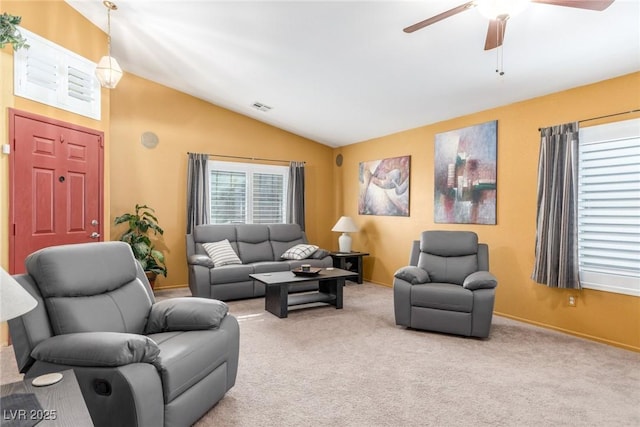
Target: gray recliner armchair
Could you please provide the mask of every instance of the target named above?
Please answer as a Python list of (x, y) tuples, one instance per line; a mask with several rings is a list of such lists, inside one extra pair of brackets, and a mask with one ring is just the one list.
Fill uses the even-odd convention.
[(421, 240), (413, 242), (409, 266), (399, 269), (394, 275), (394, 307), (396, 324), (413, 328), (447, 333), (459, 335), (485, 338), (489, 336), (492, 319), (497, 280), (489, 271), (488, 245), (478, 242), (477, 236), (474, 232), (456, 231), (424, 231), (421, 236)]
[(235, 383), (239, 352), (239, 329), (237, 319), (227, 314), (228, 306), (221, 301), (198, 298), (177, 298), (156, 302), (146, 277), (127, 244), (122, 242), (102, 242), (45, 248), (29, 256), (26, 261), (27, 274), (14, 277), (39, 303), (31, 312), (8, 322), (19, 368), (26, 378), (73, 368), (95, 426), (190, 426), (216, 404)]

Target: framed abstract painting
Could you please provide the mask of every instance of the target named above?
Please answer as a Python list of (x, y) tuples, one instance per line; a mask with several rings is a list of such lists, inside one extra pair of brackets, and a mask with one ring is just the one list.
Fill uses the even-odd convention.
[(409, 216), (409, 189), (410, 167), (410, 155), (379, 160), (362, 162), (359, 165), (359, 201), (358, 210), (359, 214), (364, 215)]
[(439, 223), (476, 224), (496, 224), (497, 156), (497, 120), (484, 123), (435, 135), (434, 171), (434, 222)]

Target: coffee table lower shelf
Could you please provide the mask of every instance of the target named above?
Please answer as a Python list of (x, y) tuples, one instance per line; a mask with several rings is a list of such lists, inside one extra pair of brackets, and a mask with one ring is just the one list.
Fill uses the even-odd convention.
[[(251, 274), (252, 278), (265, 284), (265, 309), (279, 318), (288, 318), (288, 307), (316, 303), (324, 303), (332, 305), (339, 309), (343, 309), (343, 289), (346, 278), (356, 276), (354, 272), (338, 269), (324, 270), (312, 277), (295, 276), (291, 271), (283, 272)], [(289, 295), (289, 285), (296, 283), (318, 281), (319, 288), (318, 292)]]
[(330, 303), (334, 302), (337, 298), (336, 296), (319, 292), (314, 293), (295, 295), (288, 295), (288, 306), (293, 306), (306, 304), (319, 302), (324, 303)]

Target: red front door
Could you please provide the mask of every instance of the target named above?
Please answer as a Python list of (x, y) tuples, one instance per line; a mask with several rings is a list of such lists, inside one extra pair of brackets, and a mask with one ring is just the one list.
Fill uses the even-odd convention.
[(24, 261), (27, 255), (43, 247), (103, 240), (102, 236), (103, 200), (103, 132), (93, 130), (10, 109), (10, 134), (12, 149), (10, 164), (10, 269), (13, 274), (24, 272)]

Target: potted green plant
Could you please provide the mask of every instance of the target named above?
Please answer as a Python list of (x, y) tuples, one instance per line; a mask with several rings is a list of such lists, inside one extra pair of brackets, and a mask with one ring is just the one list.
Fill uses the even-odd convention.
[(30, 46), (26, 44), (26, 40), (22, 35), (16, 26), (20, 24), (21, 20), (19, 16), (10, 15), (5, 12), (0, 17), (0, 48), (4, 48), (6, 44), (10, 44), (13, 46), (14, 52), (22, 48), (27, 48)]
[(126, 213), (120, 216), (116, 217), (114, 221), (116, 225), (124, 223), (128, 224), (128, 229), (120, 236), (119, 240), (128, 243), (131, 247), (135, 258), (139, 261), (149, 280), (153, 289), (158, 273), (166, 277), (167, 272), (164, 255), (161, 251), (157, 250), (151, 240), (151, 231), (155, 235), (164, 233), (163, 229), (158, 225), (158, 221), (154, 210), (146, 205), (141, 205), (135, 204), (135, 213)]

